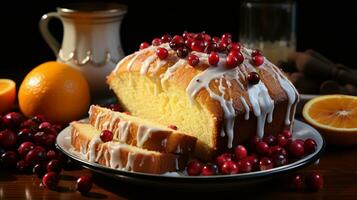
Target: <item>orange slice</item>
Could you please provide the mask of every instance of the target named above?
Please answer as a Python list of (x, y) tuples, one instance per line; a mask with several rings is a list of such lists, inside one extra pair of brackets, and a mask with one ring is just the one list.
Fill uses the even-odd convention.
[(0, 79), (0, 115), (3, 114), (8, 111), (14, 106), (16, 98), (16, 86), (15, 82), (9, 79)]
[(324, 134), (329, 143), (338, 144), (357, 144), (357, 96), (339, 95), (325, 95), (313, 99), (306, 103), (303, 109), (303, 116), (307, 122), (319, 130)]

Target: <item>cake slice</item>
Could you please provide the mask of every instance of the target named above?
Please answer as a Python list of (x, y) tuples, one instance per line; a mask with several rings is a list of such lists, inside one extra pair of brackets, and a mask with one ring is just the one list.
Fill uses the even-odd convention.
[(89, 111), (89, 123), (97, 129), (100, 130), (108, 130), (112, 131), (114, 135), (114, 139), (120, 142), (139, 147), (144, 149), (166, 153), (185, 154), (192, 152), (195, 148), (197, 138), (175, 130), (162, 125), (153, 123), (146, 120), (123, 113), (113, 111), (109, 109), (98, 106), (92, 105)]
[(185, 156), (146, 150), (141, 148), (118, 142), (113, 140), (109, 142), (103, 143), (99, 136), (100, 136), (100, 131), (95, 129), (92, 125), (76, 122), (72, 122), (71, 125), (72, 128), (71, 133), (71, 143), (75, 151), (80, 152), (81, 155), (90, 161), (99, 163), (108, 167), (130, 171), (147, 173), (160, 174), (167, 172), (171, 172), (184, 169), (186, 158)]

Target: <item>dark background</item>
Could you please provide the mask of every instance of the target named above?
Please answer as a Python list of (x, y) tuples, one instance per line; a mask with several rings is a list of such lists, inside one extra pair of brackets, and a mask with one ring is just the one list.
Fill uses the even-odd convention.
[[(121, 33), (121, 37), (123, 48), (126, 54), (133, 52), (142, 41), (149, 41), (156, 36), (160, 36), (164, 33), (180, 33), (186, 30), (196, 32), (204, 30), (211, 34), (216, 35), (226, 32), (231, 32), (236, 40), (239, 33), (240, 1), (216, 0), (199, 1), (171, 0), (162, 1), (116, 0), (129, 6), (129, 10), (123, 21)], [(0, 78), (11, 78), (20, 83), (26, 73), (39, 64), (46, 61), (55, 59), (54, 55), (42, 38), (38, 29), (38, 22), (42, 15), (51, 11), (55, 11), (56, 6), (62, 5), (71, 2), (80, 2), (79, 0), (73, 1), (21, 1), (13, 0), (3, 5), (0, 14), (2, 23), (1, 34), (1, 47)], [(309, 48), (315, 49), (333, 61), (356, 68), (356, 37), (357, 13), (353, 1), (342, 0), (336, 1), (321, 1), (297, 0), (297, 50), (302, 51)], [(62, 29), (60, 22), (53, 22), (49, 25), (57, 37), (61, 39)]]

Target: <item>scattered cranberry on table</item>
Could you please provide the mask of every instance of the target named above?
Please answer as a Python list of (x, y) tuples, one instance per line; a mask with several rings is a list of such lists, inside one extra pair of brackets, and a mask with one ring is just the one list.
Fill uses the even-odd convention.
[(45, 186), (45, 187), (50, 189), (54, 189), (56, 188), (59, 181), (59, 177), (57, 173), (53, 172), (49, 172), (47, 173), (43, 176), (42, 181), (43, 186)]
[(84, 194), (88, 193), (91, 189), (93, 184), (92, 178), (88, 176), (82, 176), (78, 178), (76, 182), (76, 188), (80, 193)]

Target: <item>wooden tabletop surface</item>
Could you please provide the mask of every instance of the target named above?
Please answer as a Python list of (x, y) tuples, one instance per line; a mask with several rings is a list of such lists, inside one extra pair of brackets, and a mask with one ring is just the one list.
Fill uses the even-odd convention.
[(0, 199), (12, 200), (13, 199), (70, 199), (74, 200), (85, 199), (188, 199), (193, 198), (199, 194), (202, 198), (198, 199), (234, 199), (224, 197), (233, 197), (237, 199), (244, 196), (249, 196), (249, 199), (302, 199), (306, 200), (311, 199), (357, 199), (357, 147), (343, 148), (330, 147), (328, 146), (322, 156), (318, 165), (313, 165), (299, 171), (298, 173), (305, 174), (313, 170), (317, 170), (324, 175), (325, 184), (323, 189), (318, 192), (310, 192), (306, 190), (298, 191), (293, 191), (287, 187), (289, 181), (285, 177), (274, 179), (268, 182), (264, 182), (253, 187), (243, 189), (238, 187), (230, 190), (222, 191), (216, 191), (212, 190), (206, 191), (199, 191), (169, 190), (161, 188), (151, 188), (147, 186), (133, 185), (108, 178), (104, 176), (92, 173), (95, 185), (87, 196), (83, 196), (79, 193), (75, 191), (75, 183), (76, 177), (86, 174), (91, 174), (91, 171), (84, 169), (79, 169), (62, 172), (59, 188), (55, 191), (40, 187), (40, 179), (33, 175), (18, 175), (4, 171), (0, 171)]

